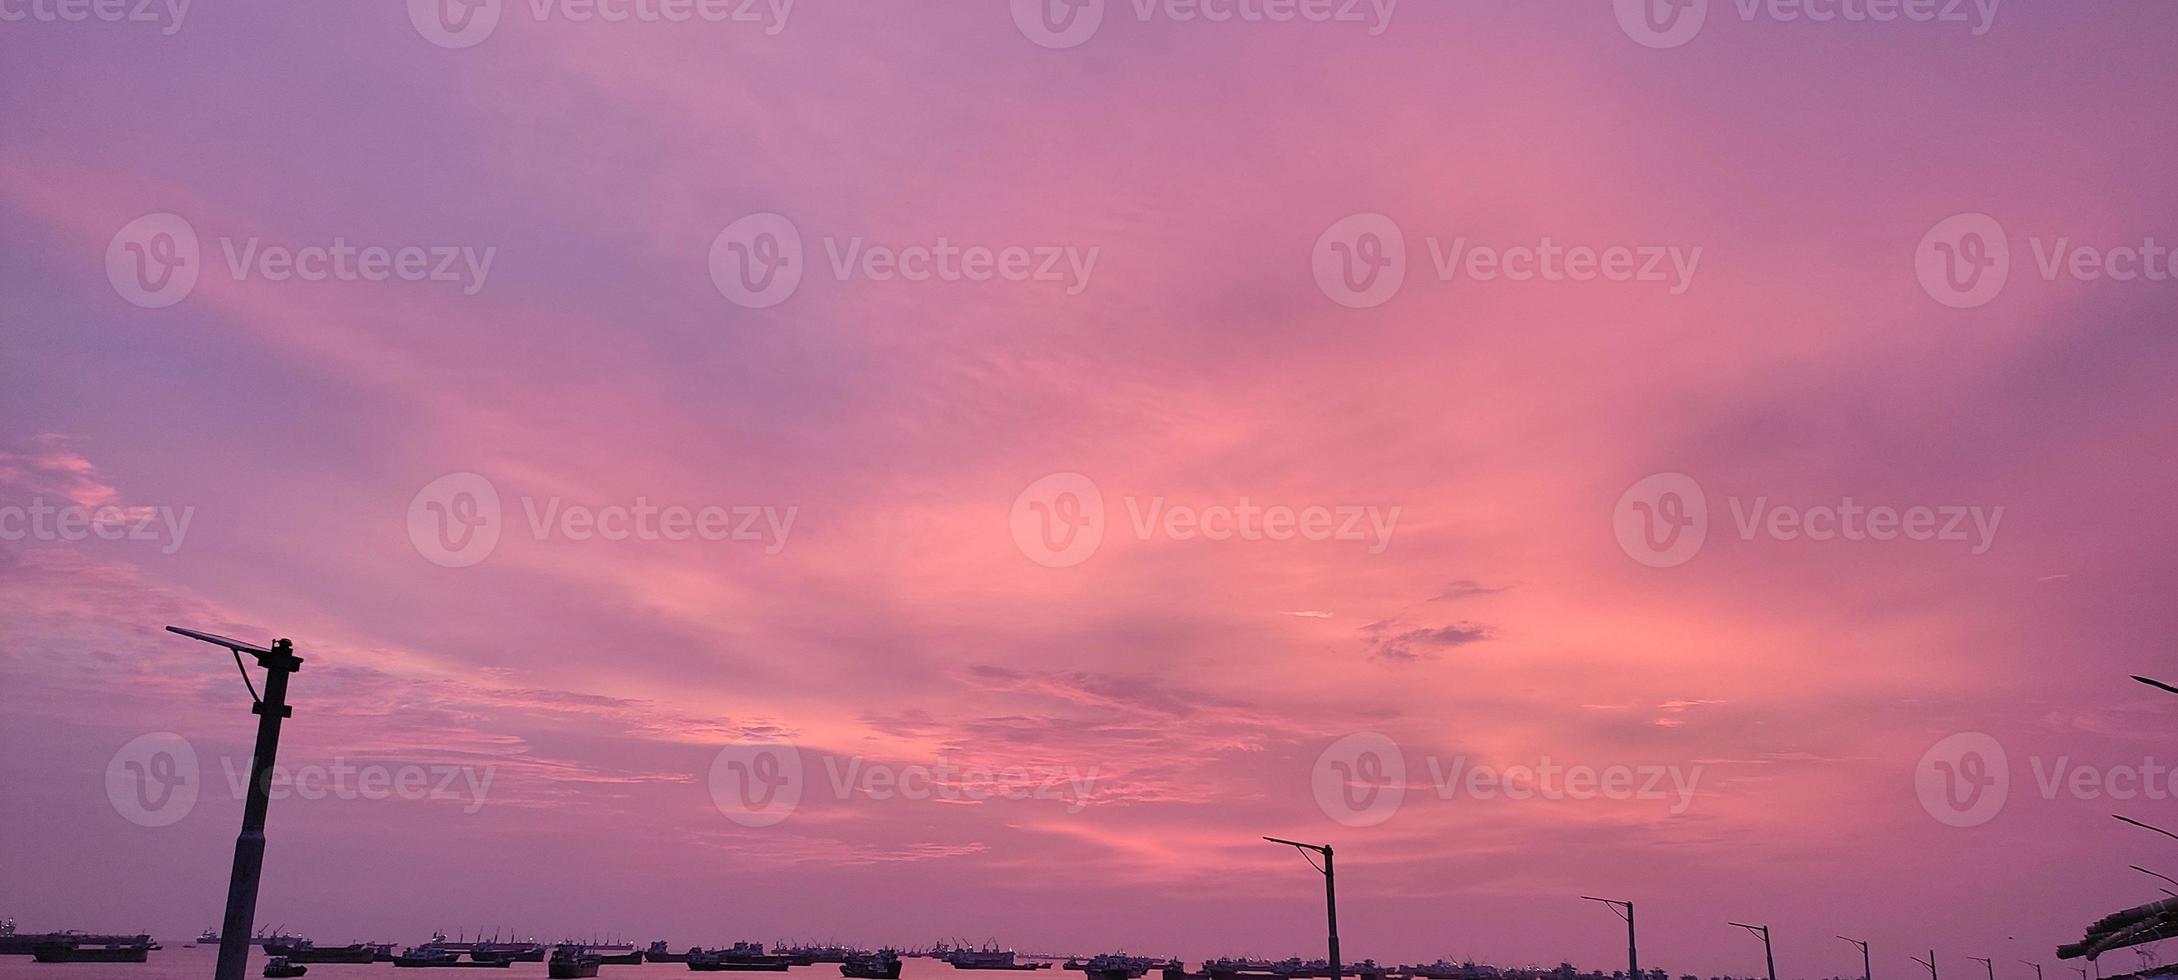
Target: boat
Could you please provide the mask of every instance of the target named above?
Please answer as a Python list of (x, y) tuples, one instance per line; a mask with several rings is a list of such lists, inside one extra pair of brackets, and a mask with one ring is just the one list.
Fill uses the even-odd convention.
[(18, 933), (13, 919), (0, 919), (0, 955), (34, 955), (37, 946), (56, 943), (96, 947), (142, 945), (147, 951), (157, 946), (147, 934), (130, 935), (92, 934), (70, 931), (54, 933)]
[(1015, 950), (1007, 949), (1002, 950), (993, 945), (987, 945), (980, 949), (961, 947), (948, 948), (940, 957), (957, 969), (964, 970), (993, 970), (1024, 971), (1050, 968), (1052, 964), (1048, 962), (1017, 962)]
[(374, 961), (378, 947), (360, 942), (338, 947), (318, 947), (308, 939), (293, 939), (284, 942), (269, 942), (263, 947), (269, 956), (284, 958), (291, 962), (303, 964), (318, 963), (366, 964)]
[(480, 960), (472, 950), (469, 960), (463, 960), (460, 952), (454, 949), (428, 946), (409, 947), (391, 961), (398, 967), (433, 968), (507, 968), (513, 961), (509, 958), (487, 955)]
[(1064, 969), (1083, 972), (1097, 978), (1111, 978), (1118, 977), (1133, 980), (1145, 976), (1151, 969), (1175, 967), (1179, 965), (1176, 961), (1147, 957), (1131, 956), (1123, 953), (1099, 954), (1087, 960), (1068, 960)]
[(270, 978), (290, 978), (304, 976), (308, 971), (307, 966), (293, 963), (287, 956), (273, 956), (266, 964), (263, 970), (263, 976)]
[(201, 945), (217, 945), (220, 941), (220, 937), (216, 929), (211, 928), (207, 928), (196, 938), (195, 943)]
[(667, 963), (684, 963), (695, 948), (679, 953), (672, 953), (666, 941), (661, 940), (650, 943), (643, 953), (646, 962)]
[(848, 955), (839, 965), (841, 976), (855, 980), (898, 980), (901, 974), (902, 962), (897, 952), (888, 948), (873, 953)]
[(1395, 974), (1416, 980), (1498, 980), (1500, 974), (1497, 968), (1468, 961), (1456, 964), (1440, 959), (1433, 963), (1420, 965), (1403, 965), (1394, 970)]
[(691, 949), (687, 956), (686, 963), (690, 970), (705, 972), (785, 972), (793, 964), (789, 958), (767, 954), (761, 943), (737, 942), (732, 947), (717, 950)]
[(601, 958), (579, 944), (560, 944), (553, 949), (547, 962), (548, 976), (552, 980), (576, 980), (596, 977), (601, 963)]
[(40, 943), (33, 948), (34, 959), (41, 963), (64, 963), (75, 962), (98, 963), (142, 963), (147, 961), (150, 944), (138, 942), (103, 944), (90, 944), (71, 939)]

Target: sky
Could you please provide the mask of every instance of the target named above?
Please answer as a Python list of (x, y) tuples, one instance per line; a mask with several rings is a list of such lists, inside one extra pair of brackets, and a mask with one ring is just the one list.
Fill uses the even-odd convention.
[(1761, 971), (1760, 946), (1726, 921), (1772, 925), (1782, 976), (1854, 975), (1863, 937), (1879, 974), (1911, 975), (1907, 952), (1990, 957), (2014, 980), (2103, 913), (2163, 897), (2130, 863), (2178, 874), (2173, 843), (2108, 816), (2178, 823), (2167, 732), (2178, 702), (2126, 676), (2172, 674), (2173, 477), (2178, 117), (2167, 111), (2178, 6), (2138, 2), (1500, 2), (604, 0), (101, 4), (0, 0), (0, 739), (0, 911), (30, 929), (149, 929), (171, 942), (218, 922), (255, 720), (231, 659), (167, 624), (297, 646), (259, 920), (329, 940), (418, 941), (434, 929), (716, 942), (794, 938), (1168, 955), (1322, 955), (1321, 881), (1263, 834), (1335, 844), (1346, 956), (1617, 966), (1622, 926), (1583, 894), (1638, 902), (1644, 965), (1700, 976)]

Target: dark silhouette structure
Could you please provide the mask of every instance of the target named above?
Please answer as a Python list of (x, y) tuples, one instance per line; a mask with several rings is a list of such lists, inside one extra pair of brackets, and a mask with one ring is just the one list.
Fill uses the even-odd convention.
[(1626, 921), (1628, 940), (1628, 980), (1641, 980), (1642, 975), (1638, 963), (1634, 910), (1634, 902), (1584, 896), (1584, 900), (1603, 903)]
[[(276, 756), (281, 722), (293, 712), (285, 701), (289, 675), (299, 669), (303, 661), (294, 654), (291, 641), (279, 638), (270, 649), (213, 634), (169, 626), (171, 632), (230, 649), (252, 695), (254, 712), (259, 719), (241, 832), (237, 839), (214, 980), (244, 980), (265, 848), (264, 828), (269, 804), (269, 787)], [(266, 672), (264, 696), (260, 698), (240, 657), (247, 651)]]
[(1764, 944), (1767, 973), (1768, 980), (1776, 980), (1776, 976), (1770, 931), (1767, 925), (1758, 926), (1735, 922), (1727, 924), (1744, 929), (1760, 938)]
[(1331, 980), (1338, 980), (1342, 975), (1341, 959), (1337, 927), (1334, 865), (1332, 845), (1315, 845), (1265, 836), (1264, 840), (1277, 844), (1293, 847), (1302, 852), (1305, 858), (1311, 851), (1322, 854), (1323, 862), (1317, 869), (1324, 875), (1326, 884), (1328, 935), (1328, 975)]
[(1839, 935), (1839, 939), (1858, 946), (1863, 955), (1864, 971), (1864, 980), (1872, 980), (1872, 968), (1870, 964), (1869, 945), (1867, 941), (1853, 939)]

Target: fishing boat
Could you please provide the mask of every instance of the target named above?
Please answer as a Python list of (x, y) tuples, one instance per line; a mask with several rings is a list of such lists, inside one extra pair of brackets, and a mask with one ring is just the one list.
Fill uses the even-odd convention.
[(308, 971), (307, 966), (293, 963), (287, 956), (273, 956), (266, 964), (263, 970), (263, 976), (270, 978), (290, 978), (304, 976)]
[(788, 958), (767, 954), (761, 943), (737, 942), (732, 947), (715, 950), (693, 949), (688, 953), (686, 963), (690, 970), (705, 972), (785, 972), (793, 963)]
[(898, 980), (901, 974), (902, 962), (897, 952), (888, 948), (873, 953), (848, 955), (839, 965), (841, 976), (855, 980)]
[(554, 947), (547, 962), (548, 976), (552, 980), (577, 980), (596, 977), (602, 960), (583, 946), (572, 944), (562, 944)]
[(680, 953), (671, 952), (667, 943), (662, 940), (651, 942), (644, 952), (644, 959), (649, 962), (664, 963), (686, 962), (689, 955), (696, 949), (693, 947)]
[(40, 963), (145, 963), (148, 959), (150, 943), (138, 942), (93, 944), (71, 939), (40, 943), (33, 948), (33, 958)]
[(1148, 957), (1132, 956), (1123, 953), (1099, 954), (1086, 960), (1068, 960), (1065, 969), (1083, 972), (1097, 978), (1107, 978), (1120, 977), (1126, 980), (1135, 980), (1144, 976), (1152, 969), (1177, 966), (1176, 961)]
[(196, 937), (195, 943), (201, 945), (217, 945), (220, 941), (220, 937), (216, 929), (211, 928), (207, 928)]

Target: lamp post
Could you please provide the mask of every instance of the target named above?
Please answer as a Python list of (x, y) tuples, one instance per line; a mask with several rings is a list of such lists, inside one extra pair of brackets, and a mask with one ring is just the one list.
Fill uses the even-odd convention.
[(1776, 975), (1769, 927), (1765, 925), (1758, 926), (1735, 922), (1731, 922), (1727, 924), (1744, 929), (1760, 938), (1764, 944), (1768, 980), (1776, 980)]
[[(269, 649), (214, 634), (170, 626), (170, 632), (230, 649), (252, 695), (252, 711), (259, 717), (241, 832), (237, 838), (214, 980), (244, 980), (266, 843), (264, 831), (269, 801), (269, 790), (282, 721), (293, 713), (285, 701), (289, 675), (299, 669), (303, 661), (294, 654), (291, 641), (279, 638)], [(264, 695), (259, 698), (241, 658), (247, 652), (266, 670)]]
[(2112, 814), (2113, 818), (2130, 825), (2155, 832), (2164, 836), (2178, 839), (2178, 835), (2164, 829), (2120, 815)]
[(1329, 980), (1339, 980), (1342, 975), (1336, 911), (1335, 877), (1332, 846), (1309, 844), (1266, 836), (1265, 841), (1296, 848), (1307, 858), (1309, 852), (1321, 853), (1323, 860), (1319, 868), (1325, 879), (1328, 934)]
[(1606, 905), (1616, 914), (1623, 918), (1627, 925), (1629, 967), (1627, 980), (1642, 980), (1638, 960), (1633, 902), (1583, 896), (1584, 900), (1598, 902)]
[(1872, 980), (1872, 969), (1869, 956), (1869, 945), (1867, 941), (1852, 939), (1847, 937), (1839, 936), (1841, 940), (1858, 946), (1863, 955), (1864, 967), (1864, 980)]
[(1968, 959), (1980, 962), (1984, 964), (1988, 974), (1988, 980), (1994, 980), (1993, 965), (1991, 958), (1975, 957), (1970, 956)]
[(1929, 971), (1930, 980), (1938, 980), (1936, 953), (1932, 948), (1926, 961), (1916, 957), (1908, 957)]
[(2032, 966), (2036, 972), (2037, 980), (2044, 980), (2042, 965), (2036, 962), (2021, 960), (2021, 964)]

